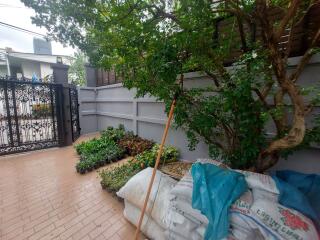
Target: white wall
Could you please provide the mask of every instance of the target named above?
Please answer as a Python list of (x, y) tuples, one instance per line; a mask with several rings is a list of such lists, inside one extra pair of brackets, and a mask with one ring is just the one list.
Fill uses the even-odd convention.
[(36, 74), (38, 78), (41, 76), (40, 67), (40, 63), (38, 62), (25, 61), (21, 63), (22, 74), (23, 72), (24, 77), (28, 78), (32, 78), (32, 77), (34, 73)]
[[(107, 86), (94, 88), (86, 87), (80, 89), (79, 93), (80, 113), (80, 125), (82, 130), (82, 134), (92, 132), (100, 131), (104, 129), (108, 126), (118, 126), (121, 122), (128, 129), (133, 131), (142, 137), (154, 140), (160, 142), (165, 122), (167, 118), (164, 112), (164, 106), (162, 102), (157, 102), (154, 98), (150, 97), (135, 99), (135, 91), (123, 88), (121, 84), (116, 84)], [(282, 160), (272, 169), (289, 169), (296, 170), (308, 173), (320, 173), (320, 150), (318, 146), (295, 153), (287, 160)], [(173, 144), (181, 150), (181, 159), (193, 161), (199, 158), (203, 158), (208, 157), (208, 147), (202, 141), (197, 147), (195, 151), (189, 151), (187, 145), (188, 145), (185, 133), (181, 130), (176, 130), (171, 127), (166, 144)], [(299, 81), (305, 86), (320, 82), (320, 59), (316, 60), (313, 59), (311, 64), (306, 68)], [(185, 87), (205, 86), (213, 82), (203, 75), (196, 73), (189, 73), (185, 75)], [(294, 59), (290, 59), (291, 63), (291, 69), (295, 64)], [(315, 109), (319, 112), (319, 106)]]
[(48, 63), (40, 63), (40, 73), (41, 73), (40, 77), (43, 78), (49, 75), (52, 75), (53, 71), (50, 64)]

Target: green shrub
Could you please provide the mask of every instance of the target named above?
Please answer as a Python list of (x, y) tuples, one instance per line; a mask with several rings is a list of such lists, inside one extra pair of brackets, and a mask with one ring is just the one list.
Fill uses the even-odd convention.
[[(154, 166), (159, 145), (156, 145), (151, 141), (143, 139), (135, 135), (131, 132), (126, 132), (122, 124), (117, 128), (109, 127), (101, 133), (101, 137), (90, 140), (79, 144), (74, 147), (80, 156), (80, 160), (76, 165), (77, 172), (83, 174), (120, 159), (124, 157), (125, 154), (133, 155), (137, 155), (134, 159), (130, 161), (130, 169), (125, 168), (126, 172), (125, 176), (119, 177), (122, 179), (128, 176), (129, 178), (137, 171), (149, 166)], [(163, 151), (161, 161), (166, 162), (176, 160), (178, 156), (178, 151), (174, 148), (169, 146)]]
[(151, 141), (146, 139), (142, 139), (141, 137), (131, 134), (126, 134), (123, 138), (119, 140), (118, 144), (126, 153), (127, 154), (131, 156), (134, 156), (147, 150), (152, 148), (154, 144), (155, 143)]
[(75, 146), (77, 152), (80, 156), (80, 161), (76, 164), (76, 168), (77, 172), (83, 174), (87, 172), (87, 171), (91, 171), (111, 162), (116, 161), (120, 159), (124, 156), (124, 150), (120, 147), (119, 147), (115, 141), (115, 139), (120, 139), (120, 137), (124, 131), (119, 127), (118, 129), (110, 128), (104, 132), (106, 132), (103, 137), (93, 139), (79, 144)]
[(107, 189), (109, 191), (116, 192), (123, 186), (124, 186), (129, 179), (140, 171), (140, 169), (138, 168), (134, 168), (131, 164), (127, 163), (126, 164), (119, 166), (115, 168), (101, 171), (99, 174), (101, 178), (101, 182), (100, 182), (103, 189)]
[[(157, 154), (159, 147), (158, 143), (149, 150), (147, 150), (138, 155), (134, 158), (126, 163), (120, 166), (110, 169), (103, 170), (98, 173), (101, 179), (101, 184), (102, 188), (114, 192), (118, 191), (122, 186), (124, 186), (129, 179), (143, 169), (147, 167), (154, 167)], [(179, 154), (178, 150), (175, 148), (170, 146), (166, 146), (163, 151), (161, 157), (161, 163), (165, 163), (177, 161)]]
[(76, 168), (77, 172), (78, 172), (82, 174), (86, 173), (88, 171), (92, 171), (94, 168), (94, 163), (90, 161), (81, 161), (76, 164)]
[(124, 125), (121, 124), (117, 127), (119, 128), (109, 127), (105, 130), (101, 132), (101, 138), (109, 139), (115, 141), (113, 142), (117, 142), (121, 139), (126, 135), (126, 131), (125, 130)]
[[(85, 150), (81, 152), (80, 159), (76, 166), (76, 170), (80, 173), (84, 173), (87, 171), (91, 171), (111, 162), (117, 161), (118, 160), (122, 158), (124, 154), (124, 152), (121, 148), (117, 146), (117, 144), (110, 140), (104, 139), (99, 140), (101, 141), (93, 141), (95, 142), (89, 144), (90, 147), (86, 148), (84, 148)], [(92, 146), (96, 146), (96, 151), (92, 152), (86, 150), (90, 149), (90, 151)]]
[(88, 141), (84, 142), (83, 142), (79, 144), (75, 147), (78, 154), (80, 155), (84, 155), (86, 156), (100, 151), (111, 141), (105, 138), (104, 139), (100, 138), (94, 138)]

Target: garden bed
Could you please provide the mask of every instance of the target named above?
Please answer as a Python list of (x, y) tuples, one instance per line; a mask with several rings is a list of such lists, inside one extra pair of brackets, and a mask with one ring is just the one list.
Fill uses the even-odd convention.
[[(159, 147), (159, 144), (155, 144), (150, 150), (147, 150), (137, 155), (122, 165), (100, 171), (99, 175), (101, 179), (101, 184), (102, 188), (107, 190), (110, 192), (116, 192), (123, 186), (124, 186), (129, 179), (142, 170), (148, 167), (154, 167)], [(171, 146), (165, 146), (162, 153), (160, 161), (161, 161), (161, 164), (176, 162), (178, 159), (179, 153), (177, 149)]]
[(139, 137), (135, 135), (131, 132), (125, 131), (124, 127), (121, 124), (118, 128), (108, 127), (105, 131), (101, 132), (101, 136), (78, 144), (75, 147), (77, 152), (80, 157), (79, 161), (76, 165), (76, 169), (78, 173), (84, 174), (85, 173), (114, 162), (116, 162), (128, 156), (132, 156), (140, 153), (151, 148), (154, 144), (153, 142)]
[[(111, 192), (116, 192), (132, 177), (140, 171), (148, 167), (154, 167), (159, 148), (159, 144), (155, 144), (153, 141), (147, 140), (135, 135), (131, 132), (125, 131), (124, 127), (121, 124), (118, 128), (108, 127), (105, 131), (101, 132), (101, 136), (78, 144), (75, 146), (76, 150), (80, 157), (79, 161), (76, 165), (77, 172), (81, 174), (103, 167), (105, 167), (98, 172), (101, 179), (101, 187)], [(178, 159), (179, 153), (177, 149), (171, 146), (165, 146), (161, 156), (161, 167), (165, 164), (176, 162)]]

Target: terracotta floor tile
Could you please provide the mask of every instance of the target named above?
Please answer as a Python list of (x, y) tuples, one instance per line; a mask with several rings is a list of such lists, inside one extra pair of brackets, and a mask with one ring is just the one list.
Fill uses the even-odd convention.
[(99, 239), (130, 239), (133, 235), (135, 227), (122, 219), (123, 204), (101, 188), (96, 171), (83, 175), (77, 174), (75, 170), (75, 163), (79, 160), (74, 148), (70, 147), (56, 148), (0, 157), (0, 239), (6, 240), (13, 239), (21, 240), (56, 239), (62, 240), (67, 239), (82, 239), (86, 240)]

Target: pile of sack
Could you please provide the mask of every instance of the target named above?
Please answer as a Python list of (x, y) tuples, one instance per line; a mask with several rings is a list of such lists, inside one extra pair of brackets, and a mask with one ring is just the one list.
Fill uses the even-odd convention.
[[(210, 218), (206, 211), (196, 209), (195, 200), (204, 201), (201, 195), (206, 194), (206, 189), (201, 189), (195, 194), (194, 180), (190, 171), (178, 182), (157, 170), (155, 180), (150, 197), (141, 230), (148, 238), (157, 240), (168, 239), (176, 240), (221, 239), (215, 236), (222, 236), (209, 234), (216, 237), (209, 238), (206, 234), (209, 228), (215, 232), (221, 233), (222, 229), (211, 229), (224, 224), (227, 228), (227, 235), (222, 238), (227, 239), (259, 239), (319, 239), (319, 235), (312, 221), (300, 212), (279, 203), (279, 190), (273, 178), (267, 175), (252, 173), (253, 172), (237, 171), (245, 179), (246, 185), (246, 189), (227, 209), (227, 214), (221, 214), (213, 209), (208, 208), (216, 214), (214, 219)], [(153, 169), (147, 168), (139, 173), (129, 180), (127, 184), (116, 194), (125, 200), (125, 206), (124, 215), (132, 224), (137, 225), (140, 215)], [(227, 168), (219, 162), (209, 160), (198, 160), (202, 165), (212, 164), (222, 169)], [(207, 203), (203, 202), (204, 207), (208, 207)], [(210, 191), (215, 187), (211, 187)]]
[[(184, 176), (175, 186), (171, 191), (171, 196), (169, 196), (170, 202), (167, 217), (169, 223), (169, 227), (166, 231), (166, 235), (167, 239), (186, 239), (199, 240), (204, 239), (205, 232), (209, 222), (207, 218), (198, 210), (193, 208), (192, 205), (193, 180), (190, 172), (187, 172)], [(209, 160), (201, 159), (197, 161), (199, 162), (204, 163), (213, 162)]]
[[(171, 191), (174, 186), (176, 185), (177, 181), (157, 170), (154, 182), (145, 213), (141, 228), (141, 230), (145, 235), (151, 239), (160, 240), (166, 240), (165, 232), (169, 227), (167, 216), (169, 208)], [(124, 216), (133, 224), (137, 226), (146, 195), (149, 182), (152, 174), (153, 168), (149, 167), (141, 171), (129, 180), (117, 193), (118, 196), (124, 199), (125, 203)]]

